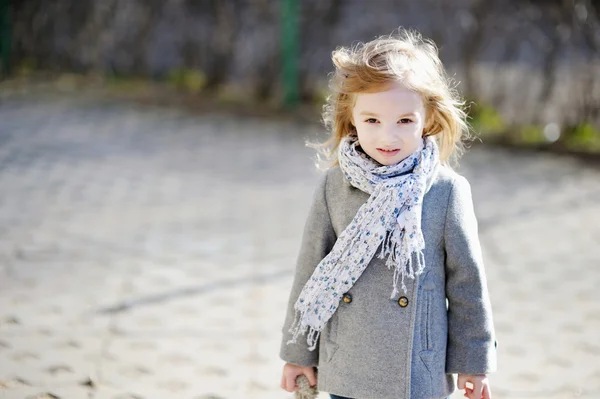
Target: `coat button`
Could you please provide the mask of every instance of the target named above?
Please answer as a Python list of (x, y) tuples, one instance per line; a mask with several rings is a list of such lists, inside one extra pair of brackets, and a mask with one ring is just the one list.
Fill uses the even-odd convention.
[(343, 301), (348, 304), (352, 302), (352, 296), (349, 294), (344, 294), (343, 297)]
[(404, 308), (405, 307), (408, 305), (408, 298), (404, 296), (403, 296), (399, 298), (398, 301), (399, 306)]

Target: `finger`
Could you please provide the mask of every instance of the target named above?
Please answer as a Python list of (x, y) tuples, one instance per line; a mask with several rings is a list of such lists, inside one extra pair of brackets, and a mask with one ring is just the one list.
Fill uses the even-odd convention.
[(458, 389), (465, 389), (465, 385), (466, 379), (464, 376), (459, 374), (458, 377), (457, 385)]
[(479, 379), (475, 379), (473, 383), (473, 399), (481, 399), (482, 395), (483, 388), (483, 384), (481, 380)]
[(311, 387), (314, 387), (317, 383), (317, 379), (315, 373), (314, 368), (310, 368), (304, 373), (308, 380)]
[(287, 374), (285, 384), (286, 382), (286, 391), (290, 392), (294, 392), (296, 387), (295, 378), (296, 377), (292, 375), (288, 375)]
[(473, 385), (471, 381), (469, 380), (465, 381), (463, 381), (463, 388), (465, 392), (465, 396), (469, 398), (470, 398), (474, 395), (472, 395), (473, 391)]
[(483, 388), (483, 399), (492, 399), (491, 389), (489, 385), (485, 384)]

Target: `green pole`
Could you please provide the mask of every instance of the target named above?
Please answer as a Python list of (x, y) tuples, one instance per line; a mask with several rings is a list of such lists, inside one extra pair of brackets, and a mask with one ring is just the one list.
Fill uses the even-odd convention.
[(10, 72), (10, 63), (11, 37), (10, 21), (9, 4), (9, 0), (0, 0), (0, 47), (1, 67), (2, 75), (8, 76)]
[(298, 54), (299, 50), (298, 33), (298, 4), (297, 0), (282, 0), (282, 51), (284, 99), (284, 105), (288, 108), (294, 107), (299, 102), (298, 77)]

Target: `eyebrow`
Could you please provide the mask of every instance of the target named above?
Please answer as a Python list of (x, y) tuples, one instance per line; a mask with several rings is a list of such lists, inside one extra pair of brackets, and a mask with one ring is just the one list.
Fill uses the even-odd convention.
[[(368, 116), (379, 117), (379, 115), (375, 113), (366, 111), (364, 111), (360, 113), (360, 115), (364, 115)], [(409, 113), (408, 113), (400, 115), (400, 117), (409, 116), (415, 116), (417, 115), (413, 112)]]

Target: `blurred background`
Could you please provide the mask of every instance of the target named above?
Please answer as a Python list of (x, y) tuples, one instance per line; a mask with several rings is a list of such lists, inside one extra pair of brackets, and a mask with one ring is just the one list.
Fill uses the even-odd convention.
[(494, 398), (600, 398), (600, 303), (595, 292), (600, 285), (600, 1), (353, 0), (54, 0), (0, 0), (0, 398), (293, 398), (279, 388), (282, 363), (278, 357), (281, 329), (302, 230), (317, 176), (313, 152), (304, 142), (326, 138), (319, 113), (326, 96), (331, 50), (389, 33), (400, 26), (416, 28), (437, 43), (443, 63), (467, 102), (476, 139), (456, 169), (471, 181), (498, 337), (499, 370), (490, 376)]

